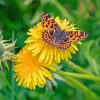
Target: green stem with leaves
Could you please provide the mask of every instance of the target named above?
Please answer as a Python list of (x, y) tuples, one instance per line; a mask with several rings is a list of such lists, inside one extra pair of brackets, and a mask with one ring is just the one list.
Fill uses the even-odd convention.
[[(59, 75), (60, 75), (60, 80), (64, 81), (64, 82), (74, 88), (78, 89), (83, 93), (86, 98), (86, 100), (91, 100), (89, 99), (94, 100), (99, 100), (100, 98), (100, 97), (99, 97), (91, 90), (79, 81), (76, 79), (71, 76), (73, 75), (69, 76), (68, 74), (64, 75), (66, 74), (62, 71), (59, 71), (55, 72)], [(57, 77), (58, 78), (59, 80), (59, 77)]]
[(65, 62), (68, 66), (69, 67), (77, 72), (83, 73), (86, 74), (93, 74), (82, 67), (78, 65), (73, 63), (74, 62), (69, 61), (67, 62)]
[(65, 75), (75, 78), (85, 79), (93, 81), (100, 84), (100, 77), (98, 77), (94, 75), (86, 74), (82, 74), (69, 72), (64, 71), (60, 70), (57, 70), (57, 73), (59, 73), (63, 75)]

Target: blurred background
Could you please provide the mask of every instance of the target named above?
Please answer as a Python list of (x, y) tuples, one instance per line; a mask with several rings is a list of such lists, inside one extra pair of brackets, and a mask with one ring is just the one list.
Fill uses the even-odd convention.
[[(91, 72), (95, 75), (99, 77), (100, 77), (100, 0), (0, 0), (0, 31), (2, 28), (2, 33), (4, 37), (4, 39), (11, 39), (12, 37), (12, 33), (14, 33), (15, 37), (14, 35), (15, 41), (17, 38), (16, 46), (19, 48), (16, 48), (15, 53), (19, 53), (17, 52), (25, 45), (24, 42), (28, 36), (26, 34), (29, 28), (33, 27), (39, 20), (40, 22), (40, 16), (42, 12), (46, 12), (55, 17), (58, 16), (62, 19), (66, 19), (70, 20), (70, 22), (74, 23), (77, 28), (88, 33), (88, 38), (84, 41), (82, 46), (79, 46), (79, 52), (75, 55), (73, 55), (72, 61), (76, 64)], [(0, 100), (87, 100), (79, 89), (75, 88), (72, 87), (66, 84), (61, 81), (55, 80), (53, 86), (47, 85), (46, 86), (42, 88), (38, 88), (35, 90), (24, 89), (22, 86), (18, 87), (17, 84), (13, 78), (11, 67), (9, 71), (5, 66), (3, 69), (3, 75), (5, 76), (0, 76)], [(90, 89), (98, 96), (100, 96), (100, 84), (91, 81), (85, 80), (79, 80), (83, 83)], [(65, 70), (74, 72), (73, 71), (73, 70), (68, 67), (70, 65), (68, 65), (64, 62), (62, 62), (63, 68)]]

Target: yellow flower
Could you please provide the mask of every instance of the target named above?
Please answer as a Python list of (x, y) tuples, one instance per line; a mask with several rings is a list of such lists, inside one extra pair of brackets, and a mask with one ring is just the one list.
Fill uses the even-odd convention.
[[(30, 44), (29, 48), (27, 49), (32, 50), (33, 57), (34, 56), (38, 54), (39, 54), (39, 62), (43, 62), (45, 64), (51, 64), (53, 61), (57, 63), (60, 63), (62, 59), (63, 61), (63, 59), (68, 60), (70, 57), (70, 59), (72, 58), (71, 53), (75, 54), (78, 49), (76, 45), (74, 43), (72, 44), (71, 45), (68, 49), (64, 50), (60, 50), (51, 45), (49, 45), (42, 40), (42, 34), (45, 30), (45, 27), (44, 29), (41, 22), (40, 22), (33, 28), (29, 29), (29, 32), (27, 34), (31, 36), (25, 41), (25, 43)], [(65, 19), (66, 20), (60, 20), (59, 17), (56, 17), (55, 20), (62, 29), (63, 30), (70, 31), (74, 31), (78, 30), (74, 27), (74, 24), (70, 24), (70, 22)]]
[(28, 47), (29, 46), (25, 46), (17, 55), (16, 64), (14, 67), (14, 71), (15, 71), (14, 77), (16, 78), (16, 81), (18, 81), (18, 85), (22, 85), (23, 87), (31, 89), (35, 89), (37, 85), (38, 87), (39, 85), (39, 87), (44, 85), (46, 82), (46, 78), (50, 80), (52, 79), (52, 75), (48, 70), (48, 69), (51, 70), (55, 70), (54, 67), (42, 64), (41, 65), (38, 61), (38, 56), (34, 56), (33, 58), (32, 53), (32, 52), (27, 49)]

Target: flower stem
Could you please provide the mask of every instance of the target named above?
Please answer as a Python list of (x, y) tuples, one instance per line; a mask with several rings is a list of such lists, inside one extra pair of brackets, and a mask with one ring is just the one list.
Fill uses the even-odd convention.
[[(6, 84), (10, 90), (11, 92), (12, 90), (11, 85), (5, 77), (4, 72), (1, 71), (0, 74), (0, 79), (1, 77)], [(15, 96), (17, 97), (18, 95), (14, 92), (13, 91), (14, 95)]]
[(92, 74), (92, 73), (88, 71), (82, 67), (81, 67), (78, 65), (77, 65), (70, 61), (66, 62), (66, 64), (70, 65), (68, 67), (72, 68), (73, 69), (78, 72), (88, 74)]
[(7, 85), (10, 90), (11, 90), (11, 87), (7, 79), (5, 78), (4, 74), (5, 73), (1, 71), (0, 74), (0, 78), (4, 79), (3, 80)]
[(100, 84), (100, 77), (98, 77), (92, 74), (82, 74), (69, 72), (64, 71), (60, 70), (58, 70), (57, 73), (59, 73), (63, 75), (65, 75), (76, 78), (86, 79), (91, 80)]
[[(87, 87), (79, 81), (74, 78), (70, 76), (63, 74), (61, 71), (57, 72), (57, 74), (61, 75), (59, 76), (59, 77), (57, 77), (59, 79), (59, 77), (60, 77), (60, 80), (61, 80), (67, 84), (73, 87), (73, 88), (79, 89), (84, 95), (86, 97), (86, 100), (90, 100), (91, 99), (91, 100), (99, 100), (100, 98), (92, 91)], [(61, 77), (60, 76), (61, 76)]]

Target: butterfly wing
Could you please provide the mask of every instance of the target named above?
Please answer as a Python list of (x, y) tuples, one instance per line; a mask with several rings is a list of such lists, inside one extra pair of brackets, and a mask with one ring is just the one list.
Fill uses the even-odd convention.
[(88, 36), (87, 32), (80, 32), (80, 37), (79, 35), (80, 40), (83, 40), (87, 38)]
[(47, 30), (43, 32), (42, 35), (43, 41), (45, 41), (45, 42), (54, 46), (59, 49), (65, 50), (66, 49), (71, 46), (71, 42), (72, 43), (78, 42), (78, 41), (86, 38), (87, 36), (86, 32), (72, 31), (67, 31), (67, 32), (63, 30), (62, 31), (60, 27), (52, 17), (46, 13), (43, 13), (41, 16), (41, 18), (42, 26)]
[(74, 43), (80, 41), (78, 40), (82, 40), (86, 38), (87, 37), (87, 33), (86, 32), (74, 31), (70, 31), (69, 33), (68, 31), (68, 36), (71, 42)]
[(54, 36), (54, 31), (52, 30), (47, 30), (42, 33), (42, 37), (43, 41), (44, 41), (49, 44), (53, 44), (53, 36), (54, 38), (53, 34)]
[(69, 33), (68, 31), (68, 36), (71, 42), (73, 43), (79, 41), (79, 37), (80, 33), (79, 35), (78, 31), (70, 31)]
[(61, 38), (56, 44), (55, 42), (55, 47), (59, 49), (64, 50), (71, 46), (71, 42), (68, 37), (67, 34), (66, 36)]
[(71, 42), (69, 41), (65, 41), (63, 40), (61, 41), (57, 43), (56, 43), (55, 47), (59, 49), (64, 50), (71, 46)]
[(64, 50), (68, 48), (70, 45), (71, 47), (71, 43), (67, 35), (65, 36), (64, 34), (64, 37), (62, 32), (62, 36), (58, 39), (60, 40), (55, 41), (55, 39), (57, 35), (54, 34), (57, 34), (56, 31), (52, 30), (47, 30), (45, 31), (44, 31), (42, 35), (43, 41), (45, 41), (47, 43), (52, 45), (58, 49)]
[(43, 27), (47, 29), (45, 30), (60, 30), (60, 28), (58, 24), (56, 22), (49, 14), (45, 13), (44, 12), (41, 16), (41, 20), (42, 24)]

